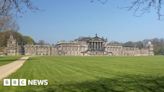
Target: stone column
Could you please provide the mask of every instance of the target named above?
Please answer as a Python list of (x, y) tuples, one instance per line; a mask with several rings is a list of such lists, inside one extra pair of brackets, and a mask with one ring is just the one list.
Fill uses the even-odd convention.
[(95, 50), (97, 50), (97, 42), (95, 42), (96, 46), (95, 45)]
[(96, 49), (97, 51), (98, 44), (96, 41)]
[(97, 50), (99, 50), (99, 42), (97, 42)]
[(101, 41), (100, 43), (100, 50), (102, 50)]
[(91, 50), (94, 50), (95, 45), (93, 41), (93, 49)]
[(99, 46), (98, 50), (100, 50), (100, 46), (101, 48), (100, 43), (99, 41)]
[(93, 41), (94, 45), (94, 51), (96, 48), (96, 43), (94, 42)]
[(99, 50), (101, 50), (101, 45), (100, 47), (101, 43), (100, 41), (99, 44)]
[(97, 50), (97, 42), (95, 42), (96, 44), (96, 49), (94, 50)]
[(100, 42), (100, 50), (102, 50), (102, 42)]
[(92, 51), (94, 47), (94, 43), (92, 41)]
[(89, 42), (89, 50), (91, 50), (92, 46), (91, 42)]

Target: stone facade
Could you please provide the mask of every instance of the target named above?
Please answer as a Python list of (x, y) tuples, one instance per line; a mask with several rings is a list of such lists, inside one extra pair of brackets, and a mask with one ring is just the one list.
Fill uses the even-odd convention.
[(6, 54), (7, 55), (13, 56), (18, 54), (18, 45), (16, 39), (14, 39), (13, 35), (10, 35), (10, 36), (7, 42), (7, 46), (5, 51), (7, 52), (5, 52)]
[(24, 47), (25, 55), (51, 55), (51, 46), (47, 45), (25, 45)]
[[(54, 46), (50, 45), (24, 45), (23, 48), (20, 48), (20, 46), (18, 46), (16, 40), (12, 37), (14, 36), (10, 36), (6, 50), (7, 55), (16, 55), (20, 54), (27, 55), (37, 55), (46, 56), (44, 55), (51, 56), (150, 56), (154, 55), (153, 50), (153, 45), (149, 42), (146, 47), (141, 49), (133, 47), (124, 47), (120, 45), (112, 45), (108, 43), (107, 44), (107, 39), (101, 38), (96, 35), (95, 37), (83, 37), (73, 40), (75, 41), (65, 42), (66, 41), (59, 42), (55, 45)], [(24, 50), (21, 50), (22, 49)]]

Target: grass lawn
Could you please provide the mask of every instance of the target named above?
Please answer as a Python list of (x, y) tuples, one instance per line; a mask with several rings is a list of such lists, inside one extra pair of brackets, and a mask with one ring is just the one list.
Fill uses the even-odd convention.
[(16, 59), (20, 58), (20, 56), (0, 56), (0, 66), (6, 64), (11, 63), (13, 61), (18, 60)]
[(151, 57), (33, 57), (28, 60), (21, 69), (19, 69), (16, 73), (12, 74), (9, 78), (16, 79), (22, 78), (29, 79), (48, 79), (50, 85), (46, 86), (37, 86), (15, 87), (6, 87), (0, 86), (0, 92), (164, 92), (164, 57), (162, 56), (153, 56)]

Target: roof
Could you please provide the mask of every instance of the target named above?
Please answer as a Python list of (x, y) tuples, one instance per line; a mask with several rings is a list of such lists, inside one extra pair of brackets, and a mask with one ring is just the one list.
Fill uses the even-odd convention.
[(104, 37), (101, 38), (97, 36), (97, 35), (96, 33), (95, 37), (80, 37), (77, 39), (74, 40), (77, 41), (84, 41), (88, 42), (93, 41), (103, 41), (104, 42), (105, 41), (106, 43), (107, 39), (102, 38)]

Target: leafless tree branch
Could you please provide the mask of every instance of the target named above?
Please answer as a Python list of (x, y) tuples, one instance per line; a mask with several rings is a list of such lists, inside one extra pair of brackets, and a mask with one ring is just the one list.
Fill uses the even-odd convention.
[(139, 13), (141, 15), (145, 14), (146, 12), (150, 12), (151, 10), (155, 10), (157, 14), (159, 21), (161, 18), (162, 15), (163, 17), (162, 12), (162, 1), (164, 0), (135, 0), (131, 3), (133, 4), (129, 7), (128, 6), (128, 10), (133, 10), (134, 12), (134, 14), (138, 14)]
[(16, 22), (12, 17), (13, 16), (2, 16), (4, 17), (0, 17), (0, 31), (11, 30), (17, 31), (19, 28), (18, 24)]
[(34, 7), (32, 4), (31, 0), (0, 0), (0, 16), (5, 16), (10, 14), (11, 15), (14, 13), (22, 13), (27, 9), (33, 10), (37, 10), (39, 8)]
[[(125, 8), (129, 8), (127, 9), (134, 12), (134, 15), (140, 16), (144, 14), (153, 10), (155, 10), (155, 11), (157, 15), (159, 20), (160, 20), (163, 15), (164, 17), (163, 13), (164, 13), (162, 6), (164, 2), (164, 0), (131, 0), (130, 2), (130, 0), (128, 1), (132, 4), (129, 6)], [(107, 3), (107, 2), (111, 0), (91, 0), (91, 2), (97, 1), (103, 4)]]

